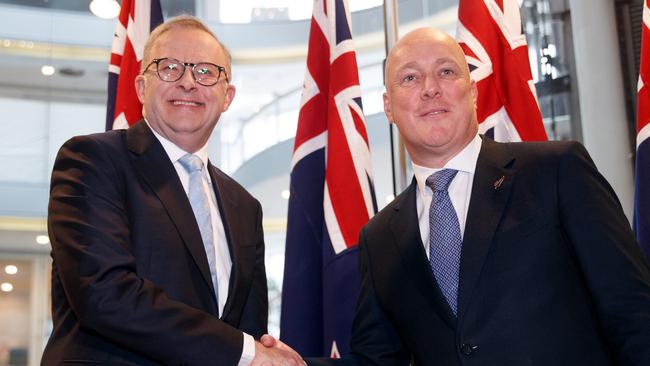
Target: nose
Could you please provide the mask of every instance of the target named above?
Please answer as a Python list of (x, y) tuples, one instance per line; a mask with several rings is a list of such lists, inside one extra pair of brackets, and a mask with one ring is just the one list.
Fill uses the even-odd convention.
[(426, 99), (438, 97), (441, 95), (441, 90), (440, 86), (439, 81), (435, 76), (426, 76), (424, 81), (423, 86), (421, 93), (421, 98)]
[(185, 69), (182, 76), (181, 77), (177, 82), (179, 87), (180, 87), (186, 90), (191, 90), (196, 89), (196, 84), (197, 84), (192, 73), (192, 68), (188, 66)]

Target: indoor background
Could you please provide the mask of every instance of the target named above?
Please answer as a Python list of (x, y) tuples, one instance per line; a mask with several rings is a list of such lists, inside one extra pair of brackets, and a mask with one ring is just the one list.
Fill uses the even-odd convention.
[[(76, 135), (103, 131), (105, 124), (107, 68), (116, 19), (100, 19), (89, 11), (90, 0), (0, 0), (0, 247), (0, 365), (37, 365), (51, 328), (49, 308), (50, 256), (45, 223), (50, 173), (57, 150), (65, 140)], [(187, 12), (200, 18), (210, 26), (233, 53), (233, 81), (238, 93), (229, 111), (223, 114), (210, 142), (210, 160), (241, 183), (262, 203), (265, 219), (266, 259), (271, 302), (269, 332), (278, 334), (290, 161), (305, 69), (311, 0), (161, 0), (164, 18)], [(630, 219), (632, 210), (633, 184), (635, 100), (643, 0), (520, 0), (532, 71), (549, 139), (583, 141), (598, 167), (614, 187)], [(382, 110), (383, 77), (382, 64), (385, 54), (383, 0), (348, 0), (352, 15), (352, 31), (356, 49), (371, 152), (374, 181), (380, 208), (393, 198), (389, 126)], [(400, 35), (418, 26), (433, 26), (456, 34), (457, 0), (399, 0), (398, 5)]]

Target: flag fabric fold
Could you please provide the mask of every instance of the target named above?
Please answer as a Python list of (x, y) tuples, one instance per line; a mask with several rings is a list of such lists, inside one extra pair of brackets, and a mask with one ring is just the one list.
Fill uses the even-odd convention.
[(649, 262), (650, 260), (650, 87), (647, 83), (650, 83), (650, 10), (648, 0), (644, 1), (642, 30), (639, 75), (637, 90), (637, 128), (636, 151), (635, 192), (633, 226), (639, 242)]
[(456, 38), (461, 45), (469, 65), (472, 79), (476, 81), (478, 90), (477, 113), (480, 133), (488, 135), (498, 141), (531, 141), (548, 140), (543, 124), (531, 72), (525, 35), (522, 30), (521, 17), (517, 0), (459, 0), (459, 20)]
[(352, 320), (359, 287), (356, 246), (360, 229), (377, 210), (372, 181), (369, 146), (361, 100), (357, 62), (351, 35), (350, 14), (346, 0), (315, 0), (310, 30), (306, 72), (292, 160), (281, 315), (281, 339), (304, 356), (339, 356), (348, 352)]
[(122, 0), (120, 12), (112, 44), (109, 68), (106, 130), (126, 128), (140, 120), (142, 116), (141, 107), (135, 89), (134, 81), (140, 70), (140, 63), (143, 56), (144, 46), (150, 33), (155, 27), (163, 22), (160, 0)]

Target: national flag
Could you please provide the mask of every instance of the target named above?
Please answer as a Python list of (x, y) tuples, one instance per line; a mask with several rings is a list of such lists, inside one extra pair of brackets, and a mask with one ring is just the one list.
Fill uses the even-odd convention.
[(306, 72), (291, 167), (290, 196), (289, 200), (281, 317), (281, 339), (304, 356), (336, 356), (348, 353), (352, 320), (359, 288), (359, 279), (357, 257), (357, 240), (361, 228), (377, 210), (373, 189), (369, 146), (361, 100), (357, 63), (351, 35), (350, 14), (346, 0), (314, 0), (310, 31)]
[(150, 33), (155, 27), (163, 22), (160, 0), (122, 0), (120, 12), (112, 44), (109, 70), (106, 130), (126, 128), (140, 120), (142, 116), (141, 112), (142, 107), (137, 97), (134, 81), (140, 70), (140, 63), (143, 56), (144, 46)]
[(457, 38), (466, 56), (470, 69), (472, 79), (476, 81), (478, 90), (477, 111), (480, 133), (493, 137), (496, 141), (528, 141), (547, 140), (532, 78), (525, 35), (522, 29), (521, 18), (517, 0), (459, 0), (459, 20), (457, 32)]
[(648, 0), (644, 1), (640, 62), (638, 86), (637, 113), (637, 142), (635, 185), (634, 217), (633, 222), (637, 238), (649, 262), (650, 260), (650, 137), (650, 85), (646, 85), (650, 80), (650, 12)]

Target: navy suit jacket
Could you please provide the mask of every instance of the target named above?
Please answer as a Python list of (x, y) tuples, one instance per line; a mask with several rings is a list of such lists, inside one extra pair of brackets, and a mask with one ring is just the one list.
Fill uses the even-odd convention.
[[(615, 365), (650, 365), (650, 272), (614, 192), (597, 170), (582, 145), (575, 143), (499, 143), (484, 138), (474, 178), (462, 246), (458, 301), (458, 318), (454, 317), (432, 274), (420, 235), (416, 210), (416, 181), (365, 226), (360, 236), (361, 289), (353, 327), (350, 355), (338, 364), (407, 366), (411, 361), (414, 365), (538, 366)], [(312, 365), (338, 363), (331, 360), (309, 360)]]
[(236, 365), (242, 353), (244, 331), (256, 337), (266, 333), (268, 307), (261, 208), (259, 203), (237, 183), (210, 164), (209, 169), (229, 245), (232, 267), (227, 302), (220, 318), (201, 235), (190, 204), (175, 170), (164, 149), (144, 121), (128, 129), (72, 138), (60, 150), (53, 168), (48, 216), (48, 227), (52, 248), (52, 312), (54, 327), (42, 359), (42, 365), (89, 364), (116, 365)]

